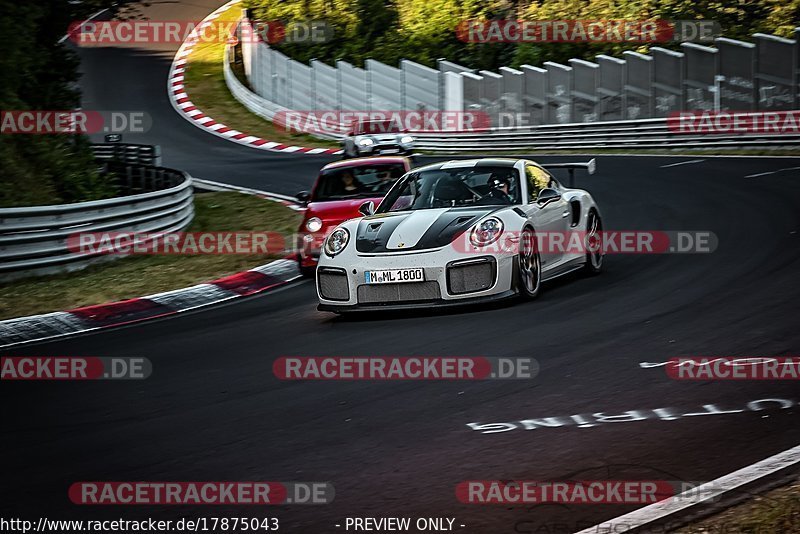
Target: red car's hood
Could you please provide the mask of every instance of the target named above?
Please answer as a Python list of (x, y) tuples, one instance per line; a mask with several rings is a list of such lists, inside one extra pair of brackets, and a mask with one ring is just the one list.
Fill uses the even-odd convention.
[(361, 198), (313, 202), (309, 203), (306, 212), (305, 219), (312, 217), (319, 217), (326, 225), (337, 224), (346, 220), (362, 216), (358, 209), (364, 202), (371, 201), (377, 206), (383, 197), (371, 197), (369, 198)]

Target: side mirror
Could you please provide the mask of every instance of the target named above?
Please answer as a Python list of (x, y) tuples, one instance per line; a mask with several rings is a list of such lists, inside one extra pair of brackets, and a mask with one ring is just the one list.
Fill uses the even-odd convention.
[(537, 203), (542, 206), (550, 202), (561, 198), (561, 194), (554, 189), (550, 188), (543, 188), (540, 192), (537, 198)]
[(310, 193), (307, 191), (299, 191), (295, 196), (295, 197), (300, 203), (305, 204), (310, 200)]
[(367, 201), (360, 205), (358, 210), (362, 215), (367, 216), (373, 215), (375, 212), (375, 204), (371, 201)]

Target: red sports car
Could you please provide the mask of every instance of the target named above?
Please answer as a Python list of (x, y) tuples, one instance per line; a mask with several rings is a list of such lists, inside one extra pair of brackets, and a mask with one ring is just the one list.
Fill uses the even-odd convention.
[(411, 162), (409, 158), (401, 156), (382, 156), (376, 157), (350, 159), (329, 164), (322, 168), (311, 192), (303, 191), (297, 194), (297, 198), (308, 206), (298, 232), (297, 247), (298, 253), (297, 257), (300, 269), (303, 274), (309, 276), (313, 275), (324, 239), (327, 233), (346, 220), (363, 216), (358, 209), (363, 203), (371, 200), (377, 205), (395, 181), (411, 169)]

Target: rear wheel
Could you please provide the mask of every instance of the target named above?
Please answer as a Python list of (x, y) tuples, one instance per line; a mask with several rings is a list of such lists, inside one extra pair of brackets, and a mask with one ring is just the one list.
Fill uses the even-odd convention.
[(520, 250), (518, 260), (519, 267), (518, 272), (518, 287), (520, 296), (526, 300), (531, 300), (537, 297), (540, 289), (541, 281), (541, 265), (540, 256), (535, 243), (535, 235), (532, 229), (526, 227), (521, 233), (519, 246)]
[(599, 215), (595, 210), (591, 210), (587, 216), (586, 239), (586, 243), (587, 251), (586, 256), (585, 271), (589, 274), (597, 274), (602, 271), (603, 261), (602, 230), (602, 221)]

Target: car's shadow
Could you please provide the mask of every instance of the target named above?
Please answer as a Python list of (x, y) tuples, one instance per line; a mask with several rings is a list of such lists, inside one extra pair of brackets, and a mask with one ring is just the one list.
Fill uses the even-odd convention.
[[(424, 303), (417, 307), (399, 310), (371, 310), (346, 312), (332, 316), (330, 320), (334, 322), (363, 322), (406, 319), (425, 317), (454, 316), (515, 307), (524, 303), (517, 295), (497, 301), (469, 304), (449, 307), (425, 307)], [(548, 293), (584, 277), (581, 273), (576, 271), (542, 284), (542, 292), (532, 303), (548, 297)]]

